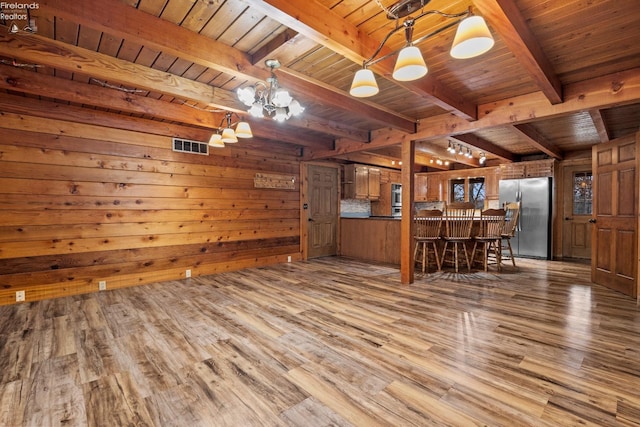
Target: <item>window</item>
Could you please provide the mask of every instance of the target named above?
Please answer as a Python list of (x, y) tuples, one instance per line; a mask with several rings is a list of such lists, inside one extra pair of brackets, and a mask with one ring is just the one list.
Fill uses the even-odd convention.
[[(463, 202), (468, 201), (474, 203), (476, 209), (483, 209), (485, 200), (485, 182), (484, 177), (479, 177), (475, 178), (463, 179), (465, 178), (453, 179), (450, 182), (450, 202)], [(467, 187), (468, 189), (468, 195), (467, 192)]]
[(465, 202), (465, 179), (452, 179), (451, 182), (451, 202)]
[(592, 172), (575, 172), (573, 179), (573, 215), (592, 215)]
[(485, 200), (485, 187), (484, 178), (470, 178), (469, 181), (469, 201), (474, 203), (476, 209), (483, 209)]

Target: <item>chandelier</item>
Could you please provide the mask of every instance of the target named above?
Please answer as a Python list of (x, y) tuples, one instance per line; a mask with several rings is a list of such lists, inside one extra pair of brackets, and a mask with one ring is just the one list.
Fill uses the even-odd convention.
[[(212, 135), (208, 143), (209, 146), (220, 148), (225, 147), (225, 143), (237, 143), (239, 138), (251, 138), (253, 137), (251, 129), (248, 122), (241, 120), (237, 113), (227, 112), (223, 118), (217, 130)], [(232, 123), (232, 119), (234, 115), (241, 121)], [(234, 131), (233, 126), (237, 126)]]
[(271, 117), (277, 121), (283, 121), (302, 113), (304, 109), (299, 102), (291, 97), (287, 90), (281, 88), (275, 75), (274, 70), (280, 67), (280, 62), (276, 59), (269, 59), (264, 62), (271, 70), (271, 75), (266, 82), (259, 81), (252, 86), (237, 89), (237, 94), (240, 101), (249, 107), (248, 112), (252, 117), (261, 118), (265, 116)]
[[(383, 8), (387, 14), (387, 18), (396, 20), (396, 27), (388, 33), (372, 56), (363, 62), (363, 67), (356, 72), (350, 90), (350, 94), (355, 97), (368, 97), (377, 94), (379, 90), (373, 72), (366, 68), (394, 55), (398, 55), (392, 76), (396, 81), (412, 81), (420, 78), (427, 74), (428, 69), (420, 50), (415, 46), (423, 41), (452, 27), (459, 23), (450, 52), (452, 58), (464, 59), (478, 56), (488, 51), (493, 45), (494, 41), (485, 21), (482, 17), (473, 15), (471, 7), (467, 10), (459, 13), (451, 14), (435, 10), (422, 11), (416, 18), (407, 15), (425, 7), (431, 0), (400, 0), (389, 9)], [(454, 20), (413, 41), (413, 31), (415, 22), (422, 18), (436, 14), (448, 19)], [(380, 57), (376, 58), (390, 37), (398, 31), (405, 29), (405, 46)], [(401, 26), (398, 23), (398, 19), (406, 17)]]

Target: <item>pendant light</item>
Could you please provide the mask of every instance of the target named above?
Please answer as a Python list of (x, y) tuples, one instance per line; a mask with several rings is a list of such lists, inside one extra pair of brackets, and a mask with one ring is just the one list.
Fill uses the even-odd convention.
[(402, 81), (411, 81), (416, 80), (426, 75), (428, 71), (428, 69), (420, 51), (416, 46), (407, 46), (400, 51), (394, 69), (392, 76), (395, 80)]
[[(398, 55), (392, 75), (395, 80), (404, 82), (416, 80), (428, 74), (428, 68), (420, 50), (417, 46), (421, 42), (454, 26), (458, 25), (450, 53), (451, 57), (463, 59), (475, 57), (488, 51), (494, 44), (494, 40), (484, 19), (479, 16), (474, 16), (470, 6), (466, 11), (452, 14), (434, 10), (429, 10), (422, 12), (414, 18), (408, 15), (424, 7), (431, 0), (400, 0), (386, 10), (388, 19), (396, 20), (396, 26), (387, 34), (371, 57), (363, 61), (362, 68), (356, 72), (349, 91), (350, 95), (357, 97), (369, 97), (379, 93), (379, 89), (372, 71), (367, 68), (394, 55)], [(413, 31), (415, 22), (434, 13), (452, 21), (444, 24), (427, 34), (413, 41)], [(401, 29), (405, 30), (406, 46), (378, 57), (384, 46), (391, 36)], [(406, 17), (402, 25), (397, 25), (397, 19)]]
[(428, 70), (420, 49), (412, 44), (413, 32), (415, 19), (408, 19), (404, 21), (406, 46), (400, 50), (397, 58), (392, 76), (395, 80), (402, 81), (412, 81), (420, 78), (427, 74)]
[(350, 90), (350, 95), (357, 97), (369, 97), (375, 95), (379, 92), (379, 89), (372, 71), (366, 68), (362, 68), (356, 72)]
[(224, 142), (222, 141), (222, 137), (219, 133), (215, 132), (217, 133), (213, 133), (208, 143), (209, 146), (219, 148), (224, 148), (225, 146)]
[(479, 16), (469, 16), (459, 23), (450, 53), (453, 58), (462, 59), (466, 59), (478, 56), (488, 51), (494, 44), (494, 40), (483, 17)]
[[(236, 123), (232, 123), (232, 116), (234, 115), (240, 118), (236, 113), (226, 112), (216, 132), (212, 134), (208, 144), (213, 147), (224, 147), (226, 143), (237, 143), (239, 138), (252, 138), (253, 136), (249, 123), (241, 120)], [(233, 128), (234, 124), (236, 126), (235, 131)], [(226, 124), (224, 128), (222, 126)]]

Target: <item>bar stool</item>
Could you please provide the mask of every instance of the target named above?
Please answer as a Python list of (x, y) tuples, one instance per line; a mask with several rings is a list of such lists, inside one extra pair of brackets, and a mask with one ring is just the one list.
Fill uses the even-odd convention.
[(504, 228), (506, 211), (503, 209), (488, 209), (481, 212), (480, 221), (480, 227), (477, 235), (473, 237), (474, 243), (472, 254), (472, 260), (472, 265), (478, 250), (481, 250), (484, 271), (488, 271), (488, 267), (490, 256), (492, 249), (498, 271), (501, 271), (501, 245), (502, 235)]
[[(456, 274), (459, 270), (459, 255), (461, 249), (464, 254), (465, 260), (469, 271), (471, 271), (471, 266), (469, 256), (466, 245), (471, 241), (471, 233), (475, 211), (475, 207), (473, 203), (467, 202), (458, 202), (445, 205), (445, 232), (443, 239), (445, 243), (442, 258), (442, 265), (447, 261), (447, 250), (451, 255), (451, 262), (455, 267)], [(451, 244), (451, 248), (449, 250), (449, 244)]]
[[(517, 229), (520, 210), (520, 202), (509, 202), (504, 204), (504, 208), (506, 213), (505, 218), (505, 222), (503, 231), (501, 235), (501, 259), (510, 259), (514, 267), (516, 267), (515, 258), (514, 258), (510, 240), (514, 236)], [(508, 251), (509, 255), (504, 257), (504, 251)]]
[(428, 271), (429, 259), (429, 248), (432, 248), (438, 272), (441, 270), (441, 263), (437, 247), (437, 243), (441, 238), (441, 227), (444, 213), (440, 210), (434, 209), (432, 210), (420, 210), (414, 220), (415, 229), (414, 234), (415, 243), (414, 256), (414, 262), (421, 264), (423, 274)]

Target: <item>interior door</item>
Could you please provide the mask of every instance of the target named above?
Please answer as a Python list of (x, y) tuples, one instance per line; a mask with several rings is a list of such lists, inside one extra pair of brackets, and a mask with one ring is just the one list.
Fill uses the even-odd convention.
[(638, 200), (637, 143), (636, 136), (630, 136), (594, 146), (592, 160), (593, 168), (594, 200), (592, 236), (592, 281), (631, 296), (637, 297), (637, 262), (638, 245), (637, 224)]
[(562, 231), (563, 236), (562, 253), (563, 258), (590, 259), (592, 247), (591, 243), (592, 237), (592, 227), (590, 221), (593, 213), (592, 168), (582, 165), (564, 168), (563, 181), (563, 207), (562, 218), (563, 222)]
[(307, 165), (308, 191), (307, 222), (308, 235), (307, 244), (307, 258), (312, 258), (335, 255), (337, 254), (338, 212), (338, 178), (339, 172), (337, 168), (314, 165)]

